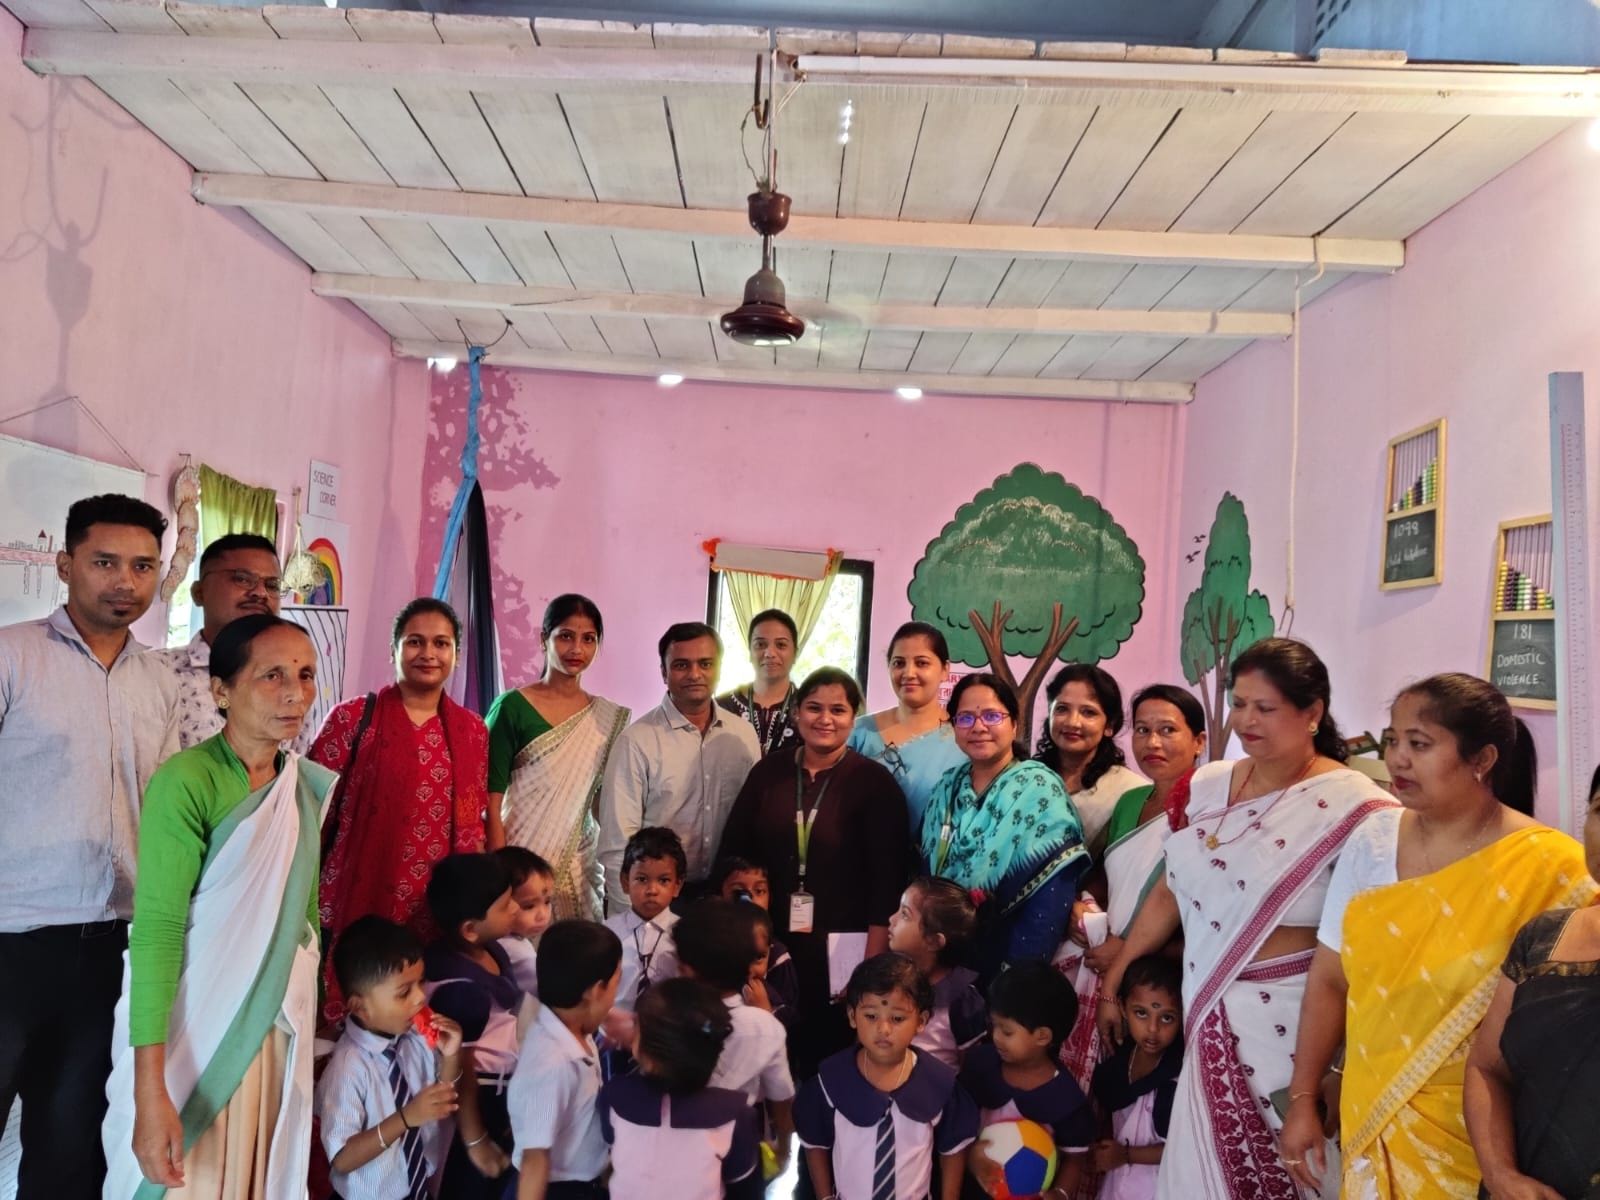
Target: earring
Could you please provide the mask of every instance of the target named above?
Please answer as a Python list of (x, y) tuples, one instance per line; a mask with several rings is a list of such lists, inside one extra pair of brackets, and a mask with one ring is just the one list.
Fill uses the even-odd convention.
[(1318, 732), (1320, 726), (1314, 724), (1309, 727), (1309, 731), (1311, 735), (1315, 736)]
[(218, 705), (219, 709), (226, 710), (228, 707), (228, 701), (225, 699), (218, 701)]

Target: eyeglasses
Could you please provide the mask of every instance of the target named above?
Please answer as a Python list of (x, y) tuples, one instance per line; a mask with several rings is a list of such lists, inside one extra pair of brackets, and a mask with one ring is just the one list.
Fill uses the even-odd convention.
[(958, 713), (953, 717), (952, 722), (956, 728), (964, 731), (972, 729), (980, 719), (985, 726), (993, 728), (998, 726), (1010, 718), (1010, 714), (1002, 710), (989, 709), (977, 713), (966, 711)]
[(251, 591), (259, 588), (269, 593), (282, 593), (282, 579), (276, 576), (263, 576), (249, 570), (218, 568), (202, 573), (202, 578), (210, 575), (225, 574), (235, 586), (241, 589)]

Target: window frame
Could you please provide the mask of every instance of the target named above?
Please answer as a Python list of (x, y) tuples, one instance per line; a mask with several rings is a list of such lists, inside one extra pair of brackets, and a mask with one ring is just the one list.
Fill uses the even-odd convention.
[[(861, 613), (857, 660), (853, 674), (864, 696), (867, 692), (869, 666), (871, 659), (872, 608), (874, 588), (874, 563), (870, 560), (845, 558), (841, 562), (837, 574), (857, 576), (861, 582)], [(717, 628), (721, 594), (720, 572), (711, 568), (708, 572), (707, 610), (706, 621), (713, 629)]]

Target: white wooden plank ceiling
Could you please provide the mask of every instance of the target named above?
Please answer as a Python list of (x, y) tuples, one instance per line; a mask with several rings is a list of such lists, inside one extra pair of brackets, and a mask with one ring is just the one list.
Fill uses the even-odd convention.
[[(753, 182), (739, 140), (764, 29), (468, 17), (313, 7), (220, 8), (177, 0), (2, 0), (29, 28), (23, 56), (36, 71), (90, 78), (192, 165), (201, 202), (244, 208), (311, 267), (316, 291), (354, 301), (410, 355), (451, 354), (469, 340), (494, 343), (489, 360), (553, 368), (872, 388), (912, 382), (932, 391), (1160, 401), (1187, 400), (1194, 381), (1255, 339), (1288, 336), (1297, 283), (1303, 305), (1352, 273), (1397, 270), (1409, 235), (1573, 122), (1600, 111), (1600, 88), (1589, 71), (1409, 67), (1388, 56), (1314, 63), (1243, 54), (819, 31), (776, 31), (789, 66), (778, 132), (780, 188), (793, 196), (796, 217), (779, 244), (779, 270), (809, 331), (796, 347), (775, 352), (734, 345), (715, 327), (760, 259), (742, 209)], [(840, 142), (842, 108), (850, 103), (850, 139)]]

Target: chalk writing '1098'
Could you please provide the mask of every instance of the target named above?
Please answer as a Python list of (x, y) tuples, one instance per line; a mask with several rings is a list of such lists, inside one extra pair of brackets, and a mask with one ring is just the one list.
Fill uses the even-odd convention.
[(1394, 535), (1398, 537), (1408, 537), (1419, 536), (1421, 532), (1421, 525), (1416, 519), (1394, 522)]

